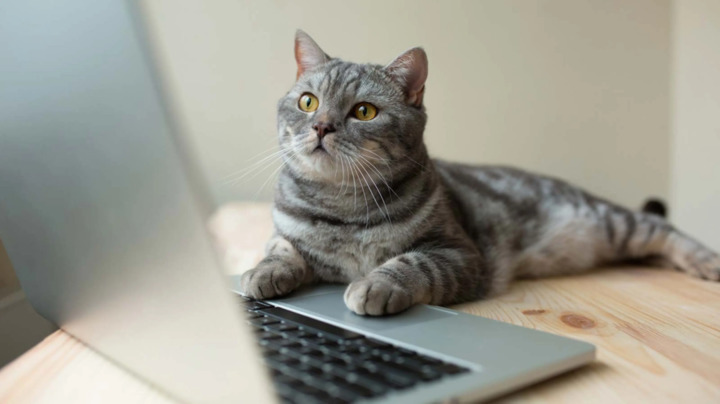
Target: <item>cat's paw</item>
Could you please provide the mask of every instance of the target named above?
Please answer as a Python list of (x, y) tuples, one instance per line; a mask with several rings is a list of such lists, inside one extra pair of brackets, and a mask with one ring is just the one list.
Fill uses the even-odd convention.
[(289, 293), (301, 285), (302, 281), (301, 271), (291, 267), (281, 261), (261, 261), (256, 268), (247, 271), (241, 276), (240, 286), (243, 292), (249, 297), (256, 299), (267, 299), (284, 295)]
[(690, 274), (699, 278), (714, 281), (720, 281), (720, 256), (712, 251), (708, 250), (702, 250), (685, 259), (687, 267), (683, 269)]
[(358, 314), (365, 315), (377, 316), (397, 313), (405, 310), (412, 306), (412, 298), (411, 294), (399, 287), (387, 281), (382, 280), (365, 278), (352, 282), (345, 291), (344, 298), (345, 303), (349, 309)]

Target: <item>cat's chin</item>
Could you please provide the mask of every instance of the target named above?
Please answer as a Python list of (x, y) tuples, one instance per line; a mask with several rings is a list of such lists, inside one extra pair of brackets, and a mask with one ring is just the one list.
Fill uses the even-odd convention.
[(321, 169), (334, 168), (335, 166), (333, 158), (327, 150), (321, 147), (317, 147), (307, 155), (306, 159), (309, 165), (314, 168)]
[(337, 183), (342, 181), (342, 177), (334, 159), (327, 151), (316, 149), (309, 154), (303, 157), (303, 164), (299, 171), (307, 178), (318, 181), (329, 183)]

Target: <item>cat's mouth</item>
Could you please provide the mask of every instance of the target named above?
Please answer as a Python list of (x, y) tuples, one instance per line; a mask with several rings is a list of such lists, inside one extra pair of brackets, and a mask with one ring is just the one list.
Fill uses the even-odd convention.
[(328, 153), (322, 143), (319, 143), (313, 150), (311, 153), (311, 154), (320, 153)]

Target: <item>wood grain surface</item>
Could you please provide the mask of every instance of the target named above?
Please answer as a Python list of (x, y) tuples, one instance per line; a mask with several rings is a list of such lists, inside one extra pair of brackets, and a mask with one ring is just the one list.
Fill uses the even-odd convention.
[[(619, 267), (601, 269), (579, 276), (517, 281), (506, 294), (490, 300), (463, 304), (453, 308), (472, 314), (587, 341), (598, 346), (598, 360), (591, 365), (501, 398), (499, 402), (558, 403), (658, 402), (720, 403), (720, 284), (701, 281), (670, 270)], [(58, 331), (0, 371), (0, 403), (167, 403), (172, 401), (160, 392), (119, 368), (64, 332)], [(227, 207), (211, 224), (229, 271), (236, 272), (262, 257), (262, 245), (272, 230), (268, 206), (262, 205)]]

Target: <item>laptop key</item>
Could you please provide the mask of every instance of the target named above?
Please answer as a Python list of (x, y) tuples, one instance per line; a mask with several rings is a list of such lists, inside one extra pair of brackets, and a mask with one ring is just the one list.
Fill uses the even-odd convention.
[(307, 317), (294, 312), (277, 307), (271, 307), (269, 308), (259, 310), (266, 314), (270, 315), (304, 326), (314, 329), (326, 334), (345, 339), (361, 338), (363, 335)]
[(405, 348), (400, 347), (396, 347), (394, 348), (398, 351), (397, 352), (404, 356), (417, 356), (420, 355), (416, 352)]
[(345, 375), (345, 380), (350, 383), (362, 386), (367, 389), (373, 393), (373, 395), (378, 395), (386, 393), (389, 389), (386, 385), (377, 381), (358, 372), (350, 372)]
[(249, 323), (255, 326), (264, 326), (272, 324), (278, 323), (281, 321), (280, 320), (270, 317), (259, 317), (261, 318), (256, 318), (248, 320)]
[(437, 366), (435, 365), (442, 365), (443, 363), (444, 362), (438, 359), (426, 356), (424, 356), (419, 359), (420, 360), (426, 364)]
[(262, 330), (263, 331), (256, 333), (257, 338), (261, 340), (261, 341), (274, 339), (278, 339), (282, 338), (282, 336), (268, 331)]
[(329, 394), (336, 397), (346, 397), (349, 399), (362, 397), (367, 398), (374, 396), (373, 391), (361, 385), (349, 383), (346, 379), (334, 378), (328, 382), (327, 387), (326, 387)]
[(282, 339), (278, 341), (278, 345), (281, 347), (291, 348), (296, 347), (301, 347), (302, 345), (299, 341), (288, 339)]
[(383, 370), (388, 371), (395, 371), (399, 372), (412, 374), (416, 374), (420, 372), (420, 368), (415, 368), (404, 365), (390, 360), (387, 361), (383, 358), (379, 358), (383, 361), (378, 364)]
[(257, 310), (259, 309), (273, 307), (265, 302), (254, 300), (243, 299), (242, 298), (241, 303), (246, 310)]
[(469, 370), (456, 365), (448, 363), (444, 363), (440, 368), (439, 370), (446, 374), (453, 375), (466, 372)]
[(415, 377), (413, 374), (397, 370), (392, 367), (387, 366), (383, 364), (367, 362), (360, 366), (373, 374), (382, 375), (388, 383), (397, 388), (406, 388), (416, 384), (418, 377)]
[(308, 366), (311, 366), (320, 369), (322, 369), (323, 364), (324, 364), (321, 359), (307, 355), (304, 355), (299, 358), (300, 362)]
[(361, 342), (362, 343), (373, 348), (389, 348), (396, 349), (392, 345), (385, 342), (369, 338), (368, 338)]
[(323, 376), (325, 373), (321, 367), (317, 367), (310, 363), (299, 360), (299, 363), (296, 368), (307, 375), (312, 375), (318, 377)]
[(283, 331), (290, 331), (299, 330), (299, 328), (297, 325), (284, 322), (281, 322), (277, 329), (282, 332)]
[(413, 378), (403, 374), (397, 373), (390, 373), (385, 375), (389, 383), (398, 389), (402, 389), (410, 387), (416, 384), (417, 380)]

